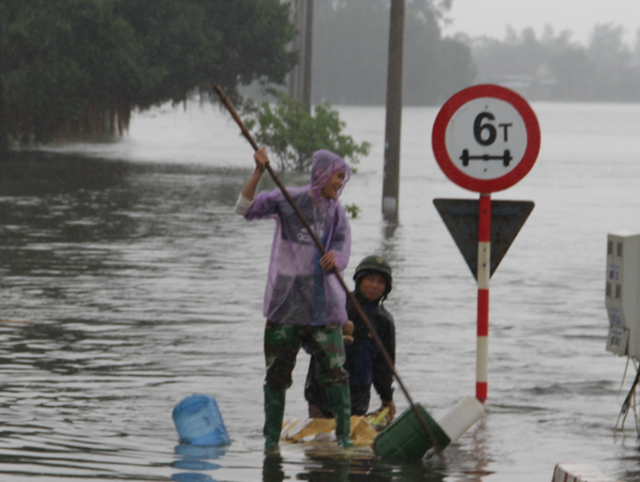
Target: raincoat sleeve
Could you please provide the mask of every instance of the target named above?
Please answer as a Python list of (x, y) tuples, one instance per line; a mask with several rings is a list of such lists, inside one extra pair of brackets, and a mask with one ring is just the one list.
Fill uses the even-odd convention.
[(326, 251), (333, 251), (336, 255), (336, 260), (338, 264), (338, 268), (341, 273), (345, 270), (349, 262), (351, 246), (351, 236), (350, 227), (345, 213), (341, 205), (339, 203), (336, 207), (335, 226), (333, 235), (329, 243), (326, 247)]
[[(331, 234), (325, 247), (325, 251), (333, 251), (336, 256), (336, 260), (340, 277), (344, 277), (344, 272), (349, 260), (351, 245), (351, 237), (350, 228), (345, 214), (341, 206), (338, 204), (335, 209), (332, 230)], [(326, 298), (326, 309), (324, 318), (327, 324), (336, 324), (343, 325), (347, 322), (346, 301), (346, 294), (339, 281), (337, 276), (327, 273), (323, 273)]]
[(259, 193), (254, 197), (252, 205), (249, 207), (244, 216), (246, 220), (274, 218), (278, 215), (280, 203), (285, 198), (279, 190), (274, 190), (269, 192), (265, 191)]

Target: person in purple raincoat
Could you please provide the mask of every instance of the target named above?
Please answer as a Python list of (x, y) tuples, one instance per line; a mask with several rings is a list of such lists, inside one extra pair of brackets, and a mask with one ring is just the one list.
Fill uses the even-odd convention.
[(336, 418), (336, 436), (341, 447), (349, 446), (350, 422), (350, 398), (347, 372), (343, 368), (345, 358), (341, 327), (347, 322), (346, 294), (334, 273), (342, 275), (349, 261), (351, 241), (350, 229), (346, 215), (338, 199), (350, 175), (350, 169), (342, 158), (329, 151), (321, 150), (314, 152), (310, 183), (302, 187), (286, 188), (289, 194), (324, 247), (326, 253), (322, 255), (309, 233), (280, 189), (255, 194), (257, 186), (269, 160), (264, 147), (255, 153), (256, 169), (241, 192), (235, 211), (249, 220), (262, 219), (275, 219), (275, 229), (263, 308), (263, 313), (267, 320), (264, 338), (264, 349), (267, 369), (264, 388), (265, 404), (264, 432), (266, 453), (277, 453), (285, 406), (285, 393), (292, 383), (292, 373), (300, 347), (304, 344), (318, 362), (318, 378), (326, 386), (330, 406)]

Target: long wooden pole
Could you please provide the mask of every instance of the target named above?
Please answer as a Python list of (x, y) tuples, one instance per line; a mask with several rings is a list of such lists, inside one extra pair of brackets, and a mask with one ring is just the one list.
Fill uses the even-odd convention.
[[(357, 300), (350, 291), (341, 276), (335, 270), (333, 273), (336, 277), (344, 290), (349, 300), (353, 305), (358, 315), (364, 322), (371, 335), (401, 388), (416, 417), (425, 431), (431, 441), (436, 452), (444, 461), (444, 456), (440, 447), (432, 431), (412, 399), (402, 380), (398, 374), (392, 361), (380, 338)], [(301, 211), (269, 164), (266, 165), (267, 170), (276, 184), (280, 189), (287, 200), (312, 238), (319, 251), (324, 255), (327, 252)], [(216, 84), (214, 89), (220, 97), (223, 103), (239, 126), (243, 134), (256, 151), (260, 149), (235, 110), (233, 106), (220, 86)]]

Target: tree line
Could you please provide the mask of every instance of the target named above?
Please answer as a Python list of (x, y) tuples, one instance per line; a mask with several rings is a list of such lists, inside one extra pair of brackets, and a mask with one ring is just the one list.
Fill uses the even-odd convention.
[[(509, 28), (503, 40), (486, 37), (470, 37), (460, 33), (452, 37), (443, 37), (441, 28), (452, 1), (420, 0), (406, 0), (406, 10), (404, 44), (403, 99), (405, 105), (438, 105), (461, 89), (477, 83), (496, 83), (518, 91), (530, 100), (583, 101), (640, 101), (640, 30), (632, 49), (624, 43), (624, 27), (611, 23), (595, 24), (586, 46), (573, 41), (570, 29), (557, 33), (549, 26), (539, 37), (531, 27), (519, 32)], [(313, 101), (317, 103), (385, 105), (386, 75), (389, 26), (389, 0), (316, 0), (314, 31), (313, 74)]]
[[(215, 96), (212, 89), (214, 82), (222, 85), (231, 99), (239, 102), (239, 86), (250, 85), (285, 87), (287, 75), (296, 64), (299, 53), (291, 51), (291, 43), (297, 34), (292, 24), (289, 0), (0, 0), (0, 147), (64, 140), (69, 141), (121, 134), (126, 129), (132, 112), (168, 102), (181, 103), (197, 92), (205, 100)], [(572, 41), (568, 30), (556, 34), (549, 28), (538, 38), (532, 28), (518, 33), (511, 29), (503, 41), (489, 38), (444, 37), (441, 27), (453, 0), (406, 0), (404, 47), (403, 93), (404, 105), (438, 105), (459, 90), (475, 83), (492, 82), (514, 88), (532, 99), (599, 101), (640, 101), (640, 39), (633, 52), (623, 43), (623, 27), (610, 24), (596, 24), (588, 45), (582, 46)], [(385, 105), (389, 30), (389, 0), (315, 0), (312, 92), (314, 104)]]
[(634, 47), (630, 48), (624, 41), (624, 27), (611, 23), (604, 23), (593, 26), (587, 45), (581, 45), (571, 39), (572, 31), (564, 30), (556, 34), (550, 26), (546, 27), (539, 38), (531, 27), (518, 33), (510, 27), (503, 40), (485, 37), (471, 38), (461, 35), (455, 37), (471, 47), (477, 71), (476, 83), (499, 83), (523, 92), (530, 100), (590, 101), (627, 101), (636, 102), (640, 100), (640, 30)]
[[(332, 104), (385, 105), (389, 35), (390, 4), (388, 0), (315, 0), (313, 43), (312, 99), (314, 103), (328, 102)], [(406, 0), (403, 64), (403, 101), (405, 105), (434, 105), (444, 101), (459, 90), (472, 84), (475, 77), (475, 69), (469, 45), (461, 40), (443, 37), (441, 27), (442, 20), (451, 6), (451, 1), (427, 0)]]
[[(127, 127), (132, 112), (168, 102), (181, 103), (195, 93), (206, 99), (213, 96), (212, 85), (219, 82), (233, 100), (240, 101), (238, 87), (250, 84), (285, 86), (287, 74), (297, 62), (298, 52), (291, 52), (291, 43), (297, 33), (291, 22), (290, 2), (282, 0), (1, 0), (0, 5), (0, 146), (101, 138), (121, 134)], [(384, 104), (389, 22), (389, 0), (316, 0), (314, 71), (313, 83), (314, 103)], [(405, 103), (414, 105), (435, 104), (473, 81), (474, 73), (469, 46), (460, 41), (442, 38), (439, 23), (452, 0), (407, 0), (405, 83)]]
[(289, 5), (275, 0), (3, 0), (0, 4), (0, 145), (83, 139), (121, 133), (127, 127), (132, 110), (146, 108), (167, 102), (180, 103), (196, 91), (205, 96), (215, 95), (212, 89), (214, 83), (220, 83), (233, 99), (239, 86), (256, 81), (267, 83), (283, 83), (297, 56), (287, 48), (296, 33), (289, 20)]

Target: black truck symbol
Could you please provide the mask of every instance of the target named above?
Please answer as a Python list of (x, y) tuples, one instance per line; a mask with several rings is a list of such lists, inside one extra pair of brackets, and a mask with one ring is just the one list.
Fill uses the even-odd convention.
[(468, 149), (464, 149), (459, 159), (461, 160), (464, 167), (468, 166), (470, 160), (479, 160), (484, 161), (497, 160), (501, 160), (506, 168), (509, 166), (511, 160), (513, 160), (509, 149), (506, 149), (502, 155), (495, 155), (493, 156), (488, 154), (478, 155), (470, 155)]

